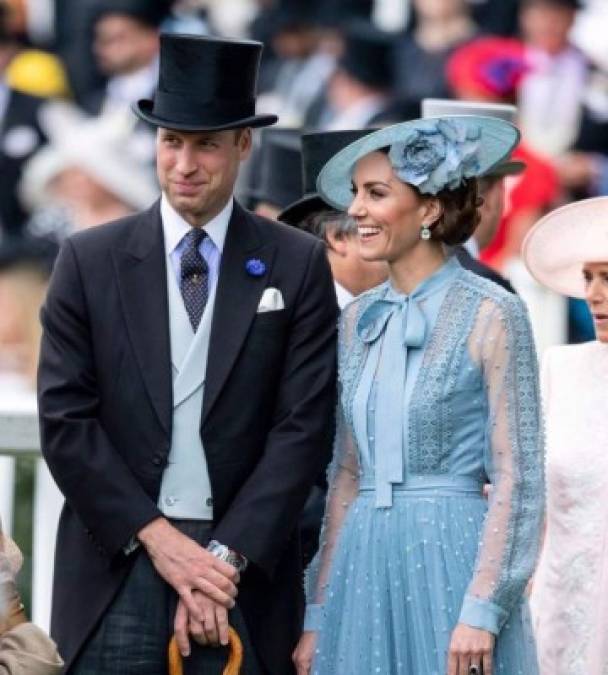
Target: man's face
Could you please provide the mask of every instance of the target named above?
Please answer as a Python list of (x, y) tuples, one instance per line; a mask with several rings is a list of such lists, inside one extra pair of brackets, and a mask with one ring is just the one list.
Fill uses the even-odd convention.
[(93, 46), (94, 53), (100, 70), (107, 76), (126, 74), (139, 70), (149, 64), (158, 52), (158, 35), (157, 31), (125, 15), (117, 14), (108, 14), (99, 19), (95, 26), (95, 34)]
[(249, 156), (251, 148), (251, 133), (249, 129), (207, 132), (185, 132), (159, 128), (157, 135), (157, 171), (160, 184), (162, 189), (173, 208), (192, 226), (202, 226), (219, 213), (232, 195), (240, 163)]

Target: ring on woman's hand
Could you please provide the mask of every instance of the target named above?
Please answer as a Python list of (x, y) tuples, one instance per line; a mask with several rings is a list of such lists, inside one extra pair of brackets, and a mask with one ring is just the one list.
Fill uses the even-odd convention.
[(468, 675), (482, 675), (481, 670), (479, 665), (473, 664), (469, 666)]

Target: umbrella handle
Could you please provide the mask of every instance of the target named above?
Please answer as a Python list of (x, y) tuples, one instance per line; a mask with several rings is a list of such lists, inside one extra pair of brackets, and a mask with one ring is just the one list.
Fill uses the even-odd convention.
[[(231, 627), (229, 627), (229, 655), (228, 662), (224, 670), (223, 675), (239, 675), (243, 660), (243, 648), (242, 643), (236, 631)], [(174, 635), (170, 642), (168, 650), (168, 661), (169, 675), (183, 675), (183, 669), (182, 658)]]

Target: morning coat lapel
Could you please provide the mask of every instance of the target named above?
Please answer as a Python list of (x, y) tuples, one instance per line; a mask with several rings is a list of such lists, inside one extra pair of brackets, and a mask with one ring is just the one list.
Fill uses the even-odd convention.
[(148, 211), (141, 213), (125, 246), (114, 250), (114, 260), (122, 306), (131, 343), (149, 396), (164, 430), (170, 435), (172, 412), (172, 382), (165, 250), (159, 200)]
[[(202, 423), (204, 423), (218, 396), (237, 358), (256, 313), (258, 305), (269, 278), (275, 250), (275, 243), (264, 239), (253, 218), (236, 201), (228, 228), (221, 261), (210, 339), (203, 406)], [(248, 273), (246, 268), (247, 260), (258, 259), (265, 264), (265, 273), (259, 276), (254, 276)]]

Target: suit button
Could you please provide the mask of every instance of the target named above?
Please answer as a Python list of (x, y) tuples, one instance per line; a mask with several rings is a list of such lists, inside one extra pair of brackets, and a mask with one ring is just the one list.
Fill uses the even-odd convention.
[(210, 497), (206, 499), (206, 506), (211, 507), (213, 506), (213, 499)]
[(161, 466), (163, 462), (163, 459), (161, 455), (155, 455), (152, 460), (152, 463), (156, 466)]

